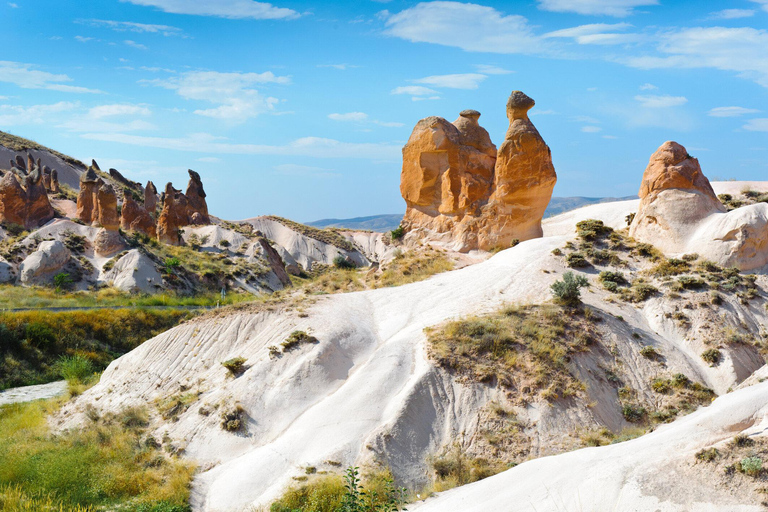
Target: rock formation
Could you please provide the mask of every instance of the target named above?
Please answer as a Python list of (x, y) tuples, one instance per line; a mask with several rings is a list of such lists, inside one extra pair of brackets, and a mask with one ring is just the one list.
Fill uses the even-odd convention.
[(154, 220), (148, 211), (134, 200), (130, 191), (126, 190), (124, 193), (124, 198), (122, 206), (120, 224), (122, 229), (126, 231), (137, 231), (146, 234), (152, 238), (156, 238), (156, 228)]
[[(55, 213), (49, 201), (43, 180), (43, 171), (32, 162), (28, 168), (21, 158), (17, 156), (17, 165), (20, 162), (28, 172), (27, 174), (20, 174), (18, 178), (14, 172), (6, 173), (0, 180), (0, 222), (4, 221), (20, 225), (28, 229), (36, 228), (46, 223), (54, 217)], [(19, 182), (20, 177), (24, 183)]]
[(84, 223), (90, 225), (98, 218), (98, 209), (96, 196), (99, 185), (99, 178), (92, 167), (89, 167), (87, 171), (80, 176), (80, 188), (77, 200), (77, 218)]
[(695, 252), (702, 258), (726, 266), (736, 266), (743, 270), (750, 270), (768, 264), (768, 204), (760, 203), (747, 206), (728, 212), (716, 196), (708, 180), (702, 172), (698, 160), (690, 156), (683, 146), (675, 142), (667, 141), (652, 155), (644, 174), (639, 193), (640, 205), (630, 227), (630, 235), (640, 241), (652, 244), (669, 256)]
[(158, 201), (158, 195), (157, 190), (155, 186), (152, 181), (148, 181), (146, 186), (144, 189), (144, 207), (149, 214), (154, 218), (156, 214), (157, 207)]
[(42, 179), (45, 189), (49, 191), (51, 190), (51, 169), (46, 166), (43, 167)]
[(401, 176), (401, 192), (408, 205), (402, 225), (406, 230), (428, 239), (449, 243), (455, 250), (464, 251), (509, 246), (514, 239), (524, 240), (541, 236), (541, 221), (556, 181), (556, 177), (549, 149), (526, 115), (535, 102), (520, 91), (513, 91), (506, 107), (510, 124), (506, 138), (498, 153), (487, 132), (478, 123), (479, 111), (464, 110), (453, 124), (440, 117), (428, 117), (418, 122), (403, 150), (403, 168)]
[(60, 192), (61, 189), (58, 177), (58, 171), (52, 168), (51, 173), (50, 184), (51, 182), (50, 188), (51, 192), (56, 194)]
[(127, 245), (120, 235), (119, 231), (103, 228), (101, 228), (97, 233), (93, 243), (96, 255), (103, 257), (108, 257), (113, 255), (126, 249)]
[[(201, 225), (210, 223), (206, 200), (206, 196), (200, 176), (198, 173), (190, 169), (188, 171), (190, 178), (185, 195), (188, 203), (188, 215), (190, 219), (190, 224)], [(200, 215), (195, 216), (196, 213)]]
[(61, 272), (69, 261), (71, 256), (70, 252), (61, 241), (55, 240), (51, 241), (45, 241), (40, 244), (37, 250), (26, 257), (19, 267), (20, 279), (23, 284), (35, 284), (39, 285), (50, 284), (53, 278), (57, 273)]
[(171, 245), (178, 245), (181, 243), (180, 232), (181, 227), (189, 224), (188, 203), (186, 196), (180, 191), (173, 188), (172, 183), (168, 182), (163, 195), (162, 208), (157, 225), (157, 235), (159, 241)]
[(96, 203), (98, 211), (98, 216), (97, 221), (99, 225), (108, 230), (113, 231), (117, 231), (120, 226), (120, 219), (117, 210), (117, 197), (112, 185), (105, 183), (98, 188), (96, 196)]
[(126, 178), (116, 169), (110, 167), (109, 171), (109, 175), (118, 183), (140, 191), (143, 189), (140, 183), (134, 182)]

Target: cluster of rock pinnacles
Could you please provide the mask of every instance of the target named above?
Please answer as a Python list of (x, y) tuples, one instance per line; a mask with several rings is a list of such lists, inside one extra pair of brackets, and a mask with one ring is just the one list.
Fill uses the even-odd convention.
[(557, 179), (550, 150), (527, 115), (536, 102), (521, 91), (513, 91), (507, 103), (507, 114), (510, 124), (504, 141), (497, 151), (487, 131), (478, 124), (480, 113), (474, 110), (464, 110), (453, 124), (440, 117), (429, 117), (418, 121), (403, 151), (403, 164), (400, 189), (408, 207), (401, 226), (407, 231), (423, 238), (450, 243), (453, 249), (463, 252), (476, 249), (485, 250), (508, 247), (515, 242), (542, 236), (541, 222)]
[(48, 199), (48, 193), (58, 193), (60, 189), (57, 171), (42, 165), (40, 158), (36, 161), (29, 154), (26, 161), (18, 154), (15, 160), (10, 161), (10, 172), (0, 173), (0, 221), (16, 224), (28, 229), (36, 228), (52, 219), (55, 213)]
[(114, 169), (110, 169), (110, 174), (115, 181), (130, 185), (143, 193), (143, 205), (136, 200), (131, 189), (127, 187), (123, 193), (123, 201), (119, 215), (117, 207), (117, 195), (112, 185), (104, 181), (98, 174), (98, 166), (95, 161), (80, 178), (80, 189), (77, 200), (77, 218), (84, 223), (102, 227), (105, 232), (117, 232), (118, 228), (129, 231), (140, 232), (169, 245), (177, 245), (181, 243), (180, 228), (189, 225), (202, 225), (210, 223), (205, 193), (200, 176), (195, 171), (189, 170), (190, 180), (185, 194), (168, 183), (163, 194), (159, 197), (155, 185), (150, 180), (144, 188), (139, 184), (130, 182)]

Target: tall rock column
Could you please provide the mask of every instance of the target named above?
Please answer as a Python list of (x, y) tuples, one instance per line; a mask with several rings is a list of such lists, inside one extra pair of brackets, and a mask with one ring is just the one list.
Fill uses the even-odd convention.
[(188, 209), (189, 205), (186, 196), (178, 190), (174, 189), (170, 181), (166, 186), (164, 191), (162, 208), (157, 225), (157, 235), (159, 241), (171, 245), (180, 245), (181, 241), (180, 234), (180, 228), (189, 224)]
[(156, 216), (156, 212), (158, 203), (158, 193), (156, 187), (152, 181), (148, 181), (146, 186), (144, 190), (144, 207), (149, 214), (154, 218)]
[(97, 191), (99, 187), (98, 183), (99, 179), (93, 168), (89, 167), (87, 171), (80, 176), (80, 189), (78, 194), (76, 215), (78, 219), (84, 223), (89, 225), (98, 219), (97, 195)]
[(514, 239), (522, 241), (542, 236), (541, 220), (550, 201), (557, 177), (551, 158), (551, 151), (529, 118), (527, 113), (535, 104), (534, 100), (520, 91), (513, 91), (507, 103), (507, 116), (510, 122), (505, 139), (499, 149), (495, 169), (495, 189), (485, 210), (479, 236), (479, 248), (485, 250), (508, 247)]
[(189, 223), (197, 225), (209, 224), (210, 220), (206, 200), (206, 196), (200, 176), (198, 173), (190, 169), (188, 171), (190, 178), (185, 195), (188, 203), (188, 211)]

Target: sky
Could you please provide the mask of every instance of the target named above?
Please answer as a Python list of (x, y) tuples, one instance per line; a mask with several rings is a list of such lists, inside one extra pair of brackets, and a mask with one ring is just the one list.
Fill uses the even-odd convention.
[(550, 147), (558, 178), (555, 196), (621, 197), (636, 194), (649, 157), (665, 140), (676, 140), (696, 156), (709, 179), (768, 180), (768, 0), (542, 0), (465, 2), (388, 0), (277, 0), (273, 4), (248, 0), (0, 0), (0, 130), (28, 138), (89, 163), (94, 157), (103, 169), (115, 167), (133, 180), (186, 187), (188, 167), (201, 173), (212, 214), (234, 220), (270, 213), (302, 221), (404, 212), (406, 206), (399, 193), (401, 150), (417, 121), (432, 114), (454, 121), (463, 108), (481, 111), (480, 122), (499, 146), (508, 125), (504, 107), (511, 91), (520, 89), (537, 101), (530, 117)]

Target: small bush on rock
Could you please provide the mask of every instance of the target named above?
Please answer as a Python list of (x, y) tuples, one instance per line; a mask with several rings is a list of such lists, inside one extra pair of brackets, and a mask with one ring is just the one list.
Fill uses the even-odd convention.
[(245, 364), (247, 360), (242, 357), (236, 357), (225, 361), (221, 363), (231, 374), (236, 376), (241, 374), (245, 369)]
[(557, 281), (551, 285), (551, 290), (556, 302), (565, 305), (575, 306), (581, 303), (580, 296), (580, 288), (589, 285), (588, 281), (583, 275), (576, 276), (571, 272), (567, 272), (563, 275), (563, 279)]
[(715, 365), (720, 362), (722, 355), (720, 351), (716, 348), (712, 348), (704, 351), (701, 355), (702, 359), (707, 362), (714, 366)]
[(312, 344), (318, 342), (317, 338), (306, 333), (306, 332), (297, 330), (292, 332), (285, 341), (281, 344), (284, 352), (289, 351), (304, 343), (308, 343)]

